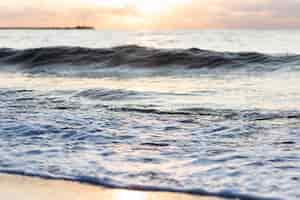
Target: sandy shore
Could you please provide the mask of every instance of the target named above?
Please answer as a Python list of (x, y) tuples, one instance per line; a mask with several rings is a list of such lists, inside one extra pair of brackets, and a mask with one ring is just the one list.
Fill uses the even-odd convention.
[(186, 200), (220, 200), (219, 198), (209, 197), (204, 197), (181, 194), (172, 193), (164, 192), (145, 192), (122, 190), (114, 189), (110, 189), (72, 182), (56, 180), (46, 180), (38, 178), (1, 174), (0, 175), (0, 195), (1, 199), (18, 200), (70, 200), (68, 199), (77, 200), (124, 200)]

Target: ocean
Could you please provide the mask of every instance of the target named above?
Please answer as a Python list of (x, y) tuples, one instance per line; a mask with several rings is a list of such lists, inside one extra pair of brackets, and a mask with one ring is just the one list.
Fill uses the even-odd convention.
[(116, 188), (182, 192), (195, 194), (244, 199), (300, 199), (300, 194), (300, 44), (300, 30), (222, 30), (166, 31), (156, 32), (146, 31), (130, 32), (82, 30), (0, 30), (0, 172), (76, 181)]

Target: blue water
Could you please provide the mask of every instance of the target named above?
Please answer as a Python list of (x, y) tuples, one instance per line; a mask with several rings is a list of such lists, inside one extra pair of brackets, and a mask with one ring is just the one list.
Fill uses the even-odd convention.
[(282, 31), (227, 31), (153, 32), (47, 31), (0, 31), (0, 116), (0, 172), (23, 174), (52, 178), (73, 180), (112, 187), (177, 191), (244, 199), (251, 198), (300, 199), (300, 95), (299, 86), (300, 64), (299, 31), (280, 30)]

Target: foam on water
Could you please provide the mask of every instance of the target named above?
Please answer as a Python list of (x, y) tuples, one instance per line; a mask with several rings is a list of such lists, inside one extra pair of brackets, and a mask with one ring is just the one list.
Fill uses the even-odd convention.
[[(244, 53), (241, 49), (235, 53), (188, 48), (153, 48), (134, 45), (104, 48), (76, 47), (42, 47), (36, 44), (36, 48), (27, 47), (0, 50), (0, 171), (2, 172), (71, 180), (113, 187), (120, 187), (132, 189), (172, 191), (232, 198), (249, 199), (300, 199), (300, 155), (300, 122), (299, 57), (296, 52), (292, 55), (261, 53)], [(189, 38), (191, 33), (187, 31), (185, 37)]]

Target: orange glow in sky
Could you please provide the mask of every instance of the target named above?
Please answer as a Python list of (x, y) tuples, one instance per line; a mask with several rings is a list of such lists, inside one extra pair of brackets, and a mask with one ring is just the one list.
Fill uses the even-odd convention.
[(16, 0), (0, 1), (0, 26), (63, 26), (86, 25), (94, 26), (100, 29), (127, 30), (156, 29), (190, 29), (213, 28), (300, 28), (300, 0), (230, 0), (28, 0), (24, 1)]
[(132, 6), (142, 13), (147, 14), (153, 14), (167, 10), (171, 7), (175, 5), (184, 4), (191, 2), (191, 0), (111, 0), (107, 1), (99, 0), (88, 0), (96, 5), (100, 6), (121, 7)]

